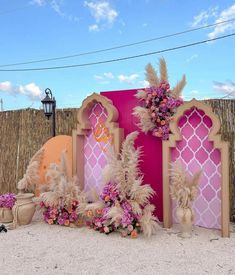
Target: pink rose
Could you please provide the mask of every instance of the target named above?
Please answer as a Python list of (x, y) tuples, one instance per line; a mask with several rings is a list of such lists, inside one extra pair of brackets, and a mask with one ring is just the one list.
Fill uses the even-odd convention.
[(128, 229), (130, 232), (134, 229), (132, 225), (128, 225)]
[(105, 233), (109, 233), (109, 228), (108, 227), (104, 227), (104, 231)]

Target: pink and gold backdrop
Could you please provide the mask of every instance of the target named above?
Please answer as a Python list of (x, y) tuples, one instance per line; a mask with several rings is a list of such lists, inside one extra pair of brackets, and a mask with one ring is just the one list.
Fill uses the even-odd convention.
[(108, 130), (105, 126), (105, 122), (107, 118), (107, 110), (103, 107), (101, 103), (96, 103), (91, 109), (88, 116), (89, 121), (91, 125), (91, 128), (85, 136), (84, 143), (84, 191), (90, 191), (95, 189), (99, 195), (102, 189), (102, 170), (107, 163), (107, 152), (112, 145), (112, 140), (111, 136), (108, 131)]
[[(140, 168), (144, 175), (144, 183), (150, 184), (156, 193), (151, 202), (155, 205), (156, 209), (155, 213), (161, 222), (163, 218), (163, 211), (162, 188), (162, 142), (160, 138), (153, 137), (151, 133), (147, 134), (140, 132), (135, 144), (137, 146), (142, 146), (143, 154), (141, 158)], [(135, 96), (138, 90), (137, 89), (129, 90), (103, 92), (100, 94), (112, 100), (113, 104), (117, 109), (119, 113), (119, 127), (123, 128), (125, 137), (130, 133), (137, 130), (140, 131), (136, 124), (139, 122), (137, 118), (132, 115), (133, 108), (139, 105), (139, 101)]]
[[(195, 108), (195, 107), (185, 112), (178, 122), (178, 127), (182, 137), (181, 141), (176, 142), (176, 147), (171, 149), (171, 159), (174, 163), (175, 160), (180, 160), (192, 176), (198, 170), (202, 169), (203, 175), (201, 178), (199, 188), (199, 195), (193, 204), (193, 208), (195, 212), (195, 224), (201, 226), (208, 228), (221, 228), (221, 155), (219, 150), (214, 148), (213, 144), (214, 143), (208, 140), (208, 135), (212, 127), (212, 120), (201, 110)], [(176, 217), (175, 213), (176, 207), (175, 203), (172, 203), (172, 208), (173, 222), (176, 222)]]

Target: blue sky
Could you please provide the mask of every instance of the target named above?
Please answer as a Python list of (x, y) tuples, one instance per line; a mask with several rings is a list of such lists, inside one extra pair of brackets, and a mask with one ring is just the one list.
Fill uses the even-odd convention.
[[(215, 27), (165, 39), (105, 52), (81, 56), (74, 58), (24, 65), (3, 67), (1, 65), (65, 56), (98, 50), (141, 41), (206, 25), (235, 18), (235, 2), (226, 0), (216, 1), (134, 0), (89, 0), (85, 1), (73, 0), (0, 0), (0, 31), (1, 35), (0, 52), (0, 69), (12, 69), (50, 67), (94, 62), (141, 54), (160, 50), (233, 33), (235, 29), (235, 21)], [(150, 62), (158, 70), (158, 59), (163, 56), (167, 62), (170, 83), (173, 87), (185, 72), (187, 80), (183, 95), (187, 100), (193, 97), (200, 99), (205, 98), (221, 98), (235, 90), (234, 61), (235, 36), (221, 40), (157, 55), (151, 55), (135, 59), (118, 62), (59, 70), (30, 71), (26, 72), (6, 72), (0, 71), (0, 96), (3, 100), (4, 110), (16, 109), (32, 107), (38, 109), (41, 105), (40, 101), (44, 95), (44, 90), (49, 87), (56, 98), (58, 108), (79, 107), (83, 99), (92, 92), (141, 88), (147, 85), (145, 78), (145, 65)]]

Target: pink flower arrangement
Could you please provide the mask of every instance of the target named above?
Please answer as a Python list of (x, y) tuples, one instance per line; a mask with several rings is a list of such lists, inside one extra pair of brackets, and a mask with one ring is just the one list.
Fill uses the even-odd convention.
[[(139, 216), (133, 213), (132, 208), (128, 201), (124, 199), (121, 200), (119, 192), (116, 187), (116, 186), (111, 183), (107, 183), (104, 187), (100, 196), (101, 200), (105, 203), (105, 207), (101, 210), (91, 214), (91, 210), (87, 211), (87, 217), (92, 219), (87, 221), (87, 225), (92, 228), (102, 233), (109, 234), (114, 231), (119, 231), (123, 237), (128, 236), (126, 235), (131, 235), (134, 230), (135, 232), (135, 237), (137, 237), (137, 232), (140, 232), (140, 226), (138, 222)], [(117, 206), (121, 208), (122, 212), (122, 215), (119, 220), (112, 222), (110, 218), (108, 217), (108, 213), (113, 206)]]
[(72, 206), (69, 208), (65, 206), (60, 205), (62, 206), (55, 207), (47, 206), (42, 200), (39, 205), (40, 205), (40, 208), (44, 210), (43, 213), (43, 218), (46, 223), (51, 224), (55, 224), (69, 226), (71, 222), (72, 223), (76, 223), (78, 221), (78, 217), (79, 218), (77, 213), (78, 201), (73, 201)]
[(12, 209), (16, 201), (16, 197), (15, 194), (11, 193), (7, 193), (7, 194), (0, 195), (0, 207)]
[(169, 137), (169, 131), (170, 133), (169, 124), (172, 119), (173, 119), (173, 115), (176, 113), (177, 107), (183, 104), (183, 100), (180, 98), (176, 98), (172, 96), (172, 92), (169, 83), (166, 81), (162, 81), (158, 87), (152, 87), (144, 89), (146, 93), (145, 104), (145, 108), (147, 108), (152, 121), (155, 126), (155, 128), (151, 130), (154, 136), (162, 138), (162, 140), (167, 140)]

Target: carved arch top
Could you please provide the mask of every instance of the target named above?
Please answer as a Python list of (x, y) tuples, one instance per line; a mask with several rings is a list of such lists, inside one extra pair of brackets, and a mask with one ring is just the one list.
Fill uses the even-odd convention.
[(112, 128), (116, 126), (118, 118), (118, 111), (114, 105), (113, 105), (111, 100), (99, 94), (93, 93), (93, 94), (89, 96), (82, 102), (82, 106), (79, 109), (77, 116), (78, 127), (77, 130), (80, 131), (89, 130), (91, 127), (90, 123), (88, 119), (89, 112), (92, 107), (95, 103), (99, 103), (107, 110), (107, 114), (108, 114), (106, 122), (106, 126)]
[(221, 140), (219, 135), (218, 134), (221, 125), (219, 119), (214, 113), (211, 107), (208, 105), (193, 98), (191, 101), (185, 103), (178, 108), (176, 113), (172, 122), (170, 122), (170, 129), (172, 134), (170, 136), (169, 141), (171, 145), (175, 146), (175, 142), (179, 140), (181, 140), (181, 136), (180, 131), (178, 127), (178, 124), (180, 119), (184, 114), (187, 111), (194, 107), (205, 112), (205, 113), (212, 121), (212, 125), (211, 130), (208, 136), (209, 140), (214, 141), (217, 148), (221, 147), (219, 146)]

